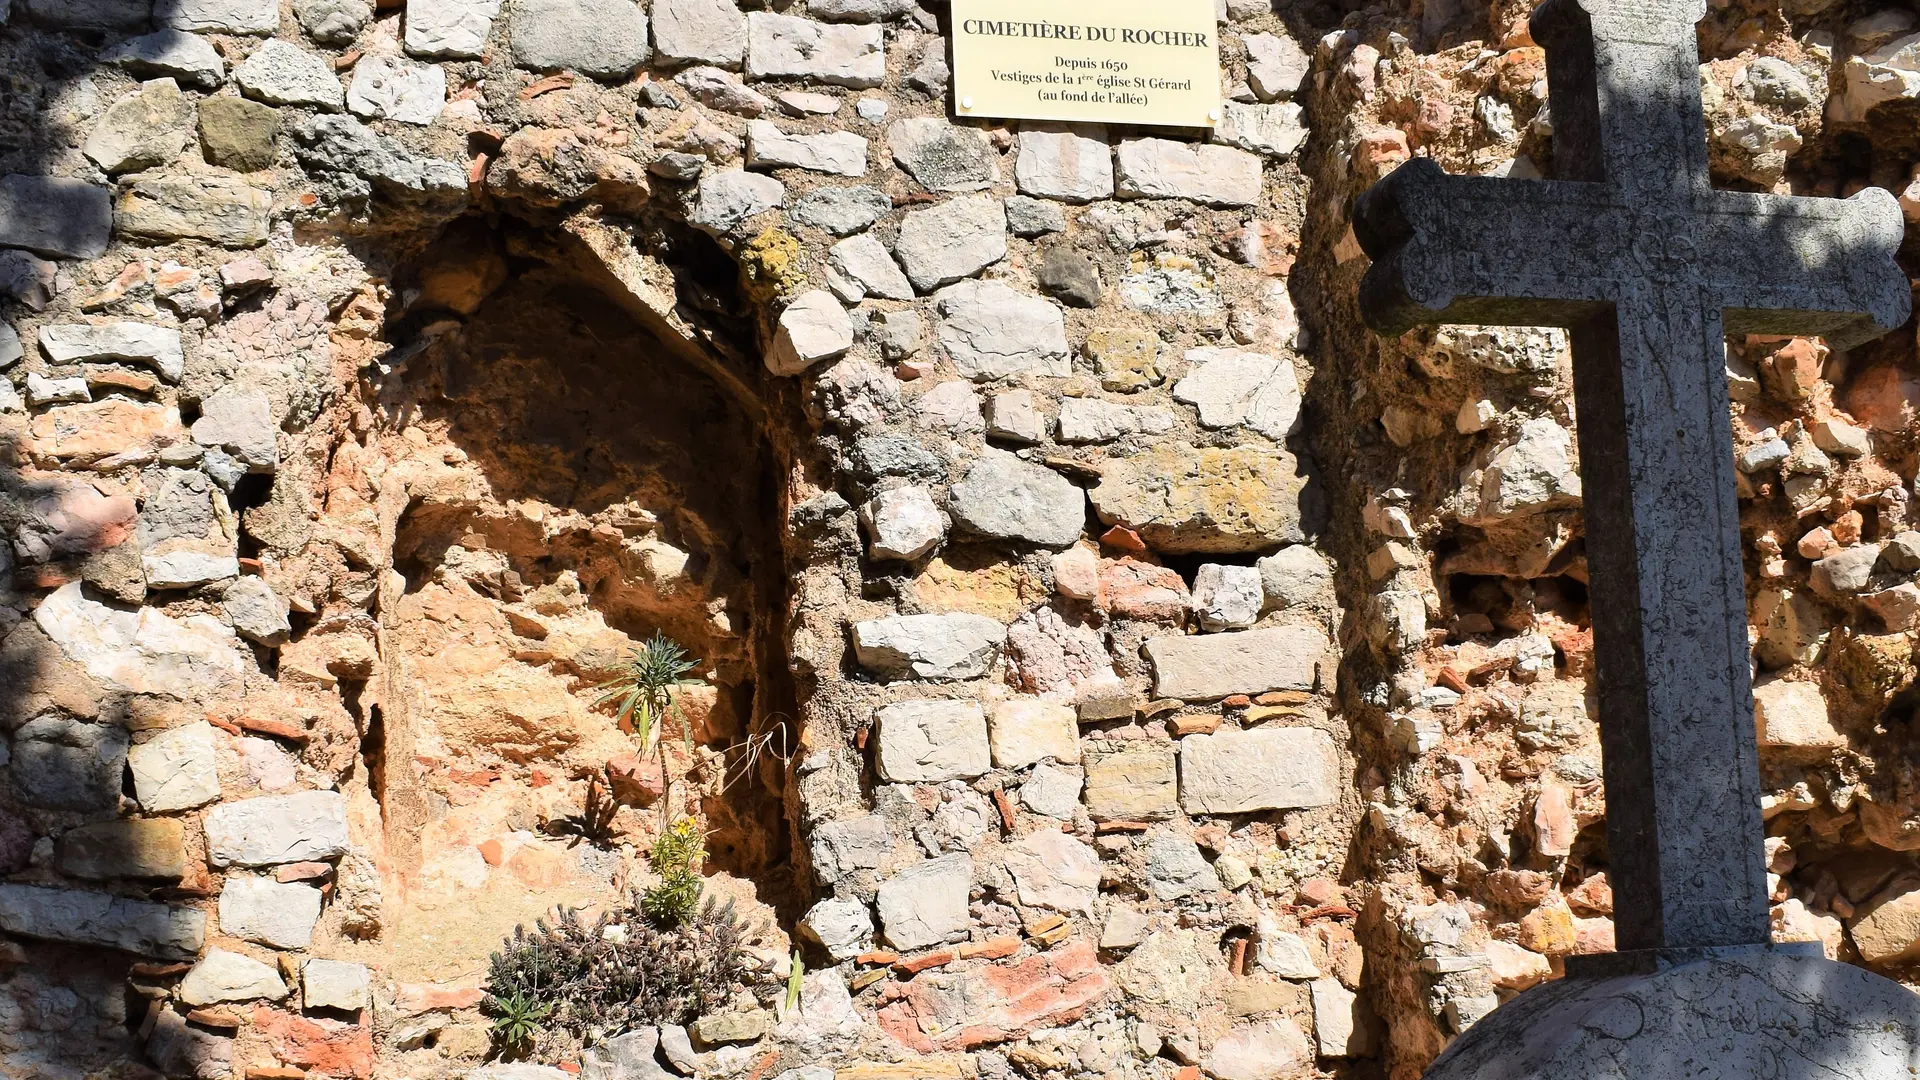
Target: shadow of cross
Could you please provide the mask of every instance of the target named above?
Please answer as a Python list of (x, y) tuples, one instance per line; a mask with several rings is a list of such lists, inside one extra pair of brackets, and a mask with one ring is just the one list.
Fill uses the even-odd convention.
[(1841, 350), (1900, 326), (1909, 316), (1910, 286), (1892, 257), (1902, 237), (1902, 217), (1891, 194), (1870, 188), (1844, 201), (1715, 191), (1709, 181), (1694, 24), (1704, 13), (1704, 0), (1547, 0), (1532, 17), (1532, 35), (1547, 51), (1556, 181), (1448, 176), (1428, 159), (1408, 162), (1367, 192), (1356, 207), (1355, 232), (1373, 263), (1360, 289), (1362, 316), (1376, 330), (1393, 335), (1423, 323), (1560, 325), (1572, 341), (1616, 935), (1621, 951), (1763, 944), (1770, 935), (1724, 348), (1727, 332), (1822, 335)]

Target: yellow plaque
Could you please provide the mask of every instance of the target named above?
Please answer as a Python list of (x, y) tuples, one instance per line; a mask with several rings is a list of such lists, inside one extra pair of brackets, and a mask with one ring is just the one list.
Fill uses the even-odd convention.
[(1219, 52), (1214, 0), (951, 0), (956, 115), (1195, 128), (1211, 127), (1220, 119)]

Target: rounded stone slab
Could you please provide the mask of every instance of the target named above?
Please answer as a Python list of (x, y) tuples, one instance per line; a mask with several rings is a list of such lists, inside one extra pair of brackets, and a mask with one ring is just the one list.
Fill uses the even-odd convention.
[(1907, 1080), (1920, 1073), (1920, 997), (1894, 982), (1852, 966), (1797, 952), (1792, 946), (1716, 950), (1687, 962), (1657, 964), (1658, 969), (1610, 977), (1570, 977), (1523, 994), (1470, 1028), (1429, 1068), (1424, 1080), (1592, 1080), (1620, 1078), (1635, 1080), (1812, 1080), (1843, 1076), (1851, 1080)]

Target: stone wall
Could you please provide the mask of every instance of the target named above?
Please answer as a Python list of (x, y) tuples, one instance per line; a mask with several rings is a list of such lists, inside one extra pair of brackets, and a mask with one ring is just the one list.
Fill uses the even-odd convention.
[[(0, 928), (0, 1058), (10, 1076), (455, 1077), (649, 1076), (1407, 1078), (1500, 1001), (1613, 944), (1589, 627), (1571, 377), (1557, 331), (1453, 327), (1382, 342), (1358, 326), (1351, 199), (1414, 153), (1462, 173), (1550, 171), (1551, 109), (1523, 4), (1222, 4), (1223, 122), (1211, 136), (948, 120), (944, 4), (589, 0), (0, 0)], [(1920, 951), (1920, 783), (1908, 761), (1920, 535), (1908, 528), (1920, 383), (1909, 329), (1846, 357), (1799, 338), (1730, 343), (1777, 932), (1898, 976)], [(556, 904), (601, 911), (653, 877), (643, 852), (682, 813), (711, 830), (708, 889), (748, 915), (757, 985), (641, 1054), (544, 1039), (532, 1067), (496, 1065), (480, 1002), (488, 951)], [(1703, 82), (1716, 184), (1832, 196), (1878, 183), (1914, 211), (1920, 23), (1902, 9), (1791, 0), (1785, 9), (1732, 0), (1701, 23)], [(596, 702), (595, 686), (656, 631), (702, 661), (662, 768)], [(800, 1007), (783, 1000), (799, 947)]]

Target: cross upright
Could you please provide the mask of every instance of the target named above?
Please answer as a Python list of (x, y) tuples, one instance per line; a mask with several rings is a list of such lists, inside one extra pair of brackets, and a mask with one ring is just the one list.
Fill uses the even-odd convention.
[(1429, 159), (1409, 161), (1366, 193), (1356, 207), (1356, 234), (1374, 262), (1361, 285), (1361, 314), (1375, 330), (1396, 335), (1423, 323), (1555, 325), (1568, 328), (1572, 345), (1616, 937), (1622, 952), (1765, 944), (1769, 926), (1747, 622), (1724, 354), (1727, 333), (1820, 335), (1841, 350), (1901, 326), (1909, 314), (1910, 285), (1893, 258), (1903, 233), (1902, 216), (1891, 194), (1871, 187), (1846, 200), (1726, 192), (1710, 187), (1694, 25), (1705, 13), (1705, 0), (1547, 0), (1531, 18), (1532, 37), (1546, 49), (1556, 180), (1447, 176)]

